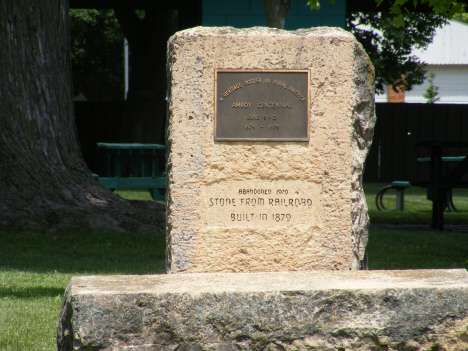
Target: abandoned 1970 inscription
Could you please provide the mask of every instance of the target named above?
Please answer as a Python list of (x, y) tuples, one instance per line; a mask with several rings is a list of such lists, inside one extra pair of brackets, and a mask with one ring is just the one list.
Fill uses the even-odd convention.
[(308, 102), (309, 70), (215, 70), (215, 92), (216, 96), (215, 119), (215, 141), (253, 140), (270, 141), (309, 141), (308, 126)]
[(202, 196), (204, 200), (207, 227), (271, 227), (288, 227), (292, 225), (315, 226), (319, 224), (321, 211), (319, 198), (320, 192), (319, 188), (312, 183), (303, 181), (290, 181), (282, 180), (272, 181), (252, 180), (248, 182), (240, 181), (231, 181), (219, 182), (204, 189)]

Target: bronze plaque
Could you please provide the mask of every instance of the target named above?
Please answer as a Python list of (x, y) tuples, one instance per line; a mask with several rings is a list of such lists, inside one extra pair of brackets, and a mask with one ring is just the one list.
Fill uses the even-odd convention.
[(309, 70), (216, 70), (215, 75), (215, 141), (222, 141), (309, 141), (308, 117), (309, 111)]

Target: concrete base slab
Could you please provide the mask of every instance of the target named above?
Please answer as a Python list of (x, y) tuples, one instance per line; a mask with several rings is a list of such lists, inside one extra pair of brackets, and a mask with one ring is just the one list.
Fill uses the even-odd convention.
[(448, 270), (364, 271), (257, 273), (207, 273), (175, 275), (117, 276), (98, 276), (74, 277), (67, 288), (60, 317), (57, 340), (59, 350), (328, 350), (468, 350), (468, 273), (463, 269)]

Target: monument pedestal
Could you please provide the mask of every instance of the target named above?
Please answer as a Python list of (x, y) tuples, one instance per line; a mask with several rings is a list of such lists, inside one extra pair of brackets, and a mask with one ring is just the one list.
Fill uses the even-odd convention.
[(468, 350), (468, 273), (463, 269), (449, 270), (363, 271), (331, 271), (260, 273), (210, 273), (134, 276), (94, 276), (74, 277), (68, 286), (59, 322), (58, 337), (59, 350), (293, 350)]

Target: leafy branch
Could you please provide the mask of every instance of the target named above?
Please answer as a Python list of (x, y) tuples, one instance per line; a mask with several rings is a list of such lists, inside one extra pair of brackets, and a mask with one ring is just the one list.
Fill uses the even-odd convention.
[[(392, 23), (398, 28), (405, 26), (405, 14), (411, 14), (417, 11), (418, 6), (425, 4), (430, 8), (435, 15), (441, 16), (450, 19), (456, 14), (466, 13), (466, 4), (463, 3), (456, 0), (395, 0), (390, 7), (390, 14), (394, 16)], [(308, 0), (307, 5), (313, 10), (320, 10), (320, 4), (319, 0)], [(385, 1), (383, 0), (375, 0), (376, 4), (376, 12), (379, 6)], [(335, 4), (335, 0), (328, 0), (331, 4)], [(412, 3), (413, 9), (409, 8)]]
[[(465, 11), (466, 4), (453, 0), (395, 0), (390, 8), (390, 14), (396, 15), (393, 22), (397, 27), (403, 27), (405, 23), (403, 14), (405, 13), (409, 14), (417, 10), (418, 5), (427, 4), (432, 11), (437, 15), (443, 16), (449, 19), (453, 18), (454, 15), (458, 13), (464, 13)], [(380, 6), (384, 0), (376, 0), (377, 6)], [(414, 8), (412, 12), (408, 7), (411, 3)]]

